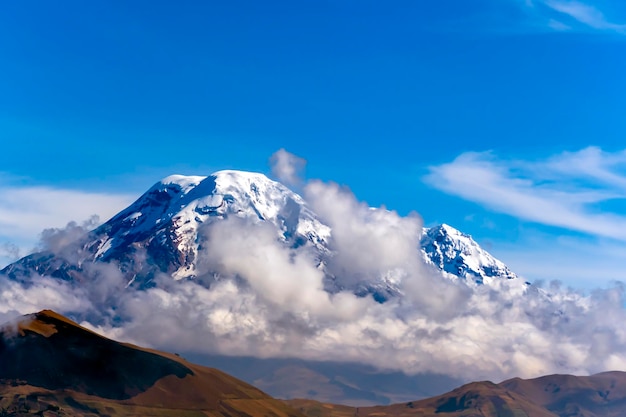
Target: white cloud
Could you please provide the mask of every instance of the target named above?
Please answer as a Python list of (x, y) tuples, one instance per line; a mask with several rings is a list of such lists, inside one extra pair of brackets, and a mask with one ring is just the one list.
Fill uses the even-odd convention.
[(272, 173), (279, 181), (287, 185), (299, 185), (302, 181), (301, 176), (306, 165), (306, 160), (286, 151), (285, 149), (280, 149), (271, 156), (270, 162)]
[[(375, 210), (364, 203), (358, 201), (349, 189), (341, 187), (334, 183), (324, 183), (320, 181), (312, 181), (305, 187), (305, 196), (313, 209), (332, 230), (332, 235), (330, 245), (336, 254), (328, 260), (328, 267), (333, 275), (340, 276), (345, 283), (355, 284), (377, 282), (383, 275), (402, 285), (406, 297), (414, 303), (414, 307), (428, 313), (432, 319), (448, 314), (463, 304), (460, 289), (428, 271), (421, 258), (418, 250), (422, 227), (422, 219), (414, 212), (405, 218), (382, 207)], [(422, 291), (425, 287), (430, 289), (426, 292)]]
[(243, 277), (257, 296), (292, 313), (312, 311), (319, 315), (329, 311), (330, 303), (329, 294), (323, 290), (324, 273), (315, 267), (314, 258), (306, 252), (299, 252), (297, 256), (282, 245), (276, 243), (276, 229), (268, 223), (254, 224), (242, 219), (234, 218), (211, 225), (206, 232), (208, 239), (201, 257), (203, 262), (210, 265), (206, 268), (229, 277), (235, 275)]
[(598, 209), (599, 205), (626, 199), (626, 152), (606, 153), (597, 148), (590, 147), (577, 152), (560, 154), (543, 161), (498, 160), (492, 153), (464, 153), (452, 162), (430, 168), (430, 174), (424, 179), (431, 185), (448, 193), (482, 205), (489, 209), (528, 221), (604, 237), (626, 241), (626, 216), (621, 213)]
[(91, 304), (89, 300), (85, 298), (83, 291), (72, 287), (69, 283), (48, 277), (40, 277), (37, 281), (27, 285), (5, 279), (0, 280), (0, 299), (2, 299), (2, 303), (0, 303), (0, 320), (4, 321), (20, 315), (29, 314), (40, 310), (47, 306), (46, 308), (58, 311), (85, 311), (90, 308)]
[(0, 184), (0, 244), (3, 248), (0, 252), (0, 266), (13, 261), (15, 256), (24, 255), (31, 251), (39, 240), (40, 233), (47, 228), (60, 228), (73, 221), (87, 221), (94, 216), (107, 220), (130, 203), (134, 197), (129, 195), (109, 193), (97, 193), (41, 186), (34, 186), (22, 187), (4, 184)]

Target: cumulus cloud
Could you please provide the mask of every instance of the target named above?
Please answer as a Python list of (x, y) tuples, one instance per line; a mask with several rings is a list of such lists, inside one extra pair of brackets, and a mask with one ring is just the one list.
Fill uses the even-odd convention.
[(599, 205), (626, 199), (626, 152), (607, 153), (597, 148), (592, 147), (576, 152), (563, 153), (542, 161), (502, 160), (491, 153), (464, 153), (451, 162), (430, 168), (430, 173), (425, 179), (427, 183), (445, 192), (485, 206), (492, 210), (533, 222), (620, 240), (626, 240), (626, 215), (598, 209)]
[(306, 165), (306, 160), (286, 151), (283, 147), (271, 156), (270, 162), (272, 173), (278, 180), (287, 185), (299, 185), (302, 181), (301, 177)]
[[(459, 305), (461, 288), (441, 279), (433, 279), (434, 274), (426, 268), (418, 250), (422, 227), (421, 218), (414, 212), (405, 218), (383, 207), (375, 209), (358, 201), (350, 191), (333, 183), (324, 183), (320, 181), (310, 181), (305, 190), (305, 195), (313, 209), (332, 230), (332, 235), (330, 244), (335, 253), (328, 261), (328, 266), (331, 273), (351, 285), (367, 285), (379, 281), (381, 277), (393, 284), (400, 284), (406, 297), (414, 302), (414, 307), (427, 312), (434, 318), (449, 312)], [(422, 291), (428, 287), (428, 292)]]
[(96, 227), (99, 223), (99, 216), (94, 215), (80, 225), (71, 220), (64, 228), (47, 228), (42, 231), (40, 236), (39, 249), (57, 253), (61, 252), (65, 248), (84, 237), (88, 232)]
[(276, 229), (269, 223), (256, 224), (244, 219), (233, 218), (226, 221), (212, 224), (206, 232), (208, 239), (204, 253), (200, 254), (204, 262), (210, 265), (206, 268), (226, 276), (239, 276), (245, 279), (252, 292), (265, 301), (293, 313), (300, 311), (304, 313), (313, 312), (320, 314), (327, 312), (330, 305), (329, 294), (324, 291), (323, 281), (324, 273), (315, 267), (314, 259), (307, 252), (291, 250), (277, 242)]
[(83, 291), (74, 287), (68, 283), (49, 277), (38, 277), (38, 279), (28, 283), (18, 282), (5, 279), (0, 279), (0, 297), (3, 301), (0, 304), (0, 319), (4, 321), (20, 315), (29, 314), (47, 308), (67, 312), (85, 312), (91, 307), (91, 303), (85, 299)]
[[(626, 368), (626, 313), (623, 287), (619, 285), (584, 296), (557, 284), (542, 288), (527, 285), (521, 280), (504, 280), (481, 286), (470, 285), (461, 280), (443, 277), (423, 263), (417, 245), (423, 222), (416, 214), (405, 217), (381, 207), (373, 209), (358, 201), (349, 190), (332, 183), (312, 181), (305, 186), (306, 201), (332, 229), (329, 256), (320, 260), (308, 245), (289, 246), (271, 224), (232, 217), (206, 224), (201, 231), (200, 268), (208, 274), (197, 279), (176, 281), (164, 274), (154, 276), (151, 288), (126, 288), (127, 279), (115, 263), (83, 263), (80, 278), (69, 282), (38, 276), (25, 277), (21, 282), (0, 279), (0, 294), (4, 301), (0, 314), (25, 313), (49, 307), (68, 313), (83, 324), (117, 339), (183, 353), (213, 353), (267, 357), (282, 357), (367, 363), (385, 370), (398, 370), (410, 373), (431, 372), (469, 379), (500, 379), (516, 375), (528, 377), (553, 372), (583, 373)], [(72, 224), (44, 235), (48, 250), (59, 251), (72, 263), (81, 259), (81, 227)], [(391, 284), (399, 292), (382, 303), (369, 296), (356, 295), (359, 286), (374, 288)], [(619, 184), (621, 180), (605, 173), (608, 164), (587, 164), (586, 170), (603, 183)], [(563, 158), (590, 158), (582, 154), (557, 156), (542, 165), (547, 173), (557, 178)], [(591, 199), (588, 190), (569, 199), (583, 205)], [(503, 175), (500, 171), (490, 178), (479, 163), (478, 172), (487, 179)], [(510, 182), (527, 190), (528, 180)], [(583, 167), (575, 169), (582, 176)]]

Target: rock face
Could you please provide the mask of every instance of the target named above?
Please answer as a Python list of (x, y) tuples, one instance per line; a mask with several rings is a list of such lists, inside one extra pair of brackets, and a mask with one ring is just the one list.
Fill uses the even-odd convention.
[(255, 388), (220, 371), (193, 364), (174, 355), (120, 343), (101, 337), (53, 311), (41, 311), (5, 324), (0, 330), (0, 407), (13, 415), (32, 415), (40, 411), (39, 415), (117, 415), (121, 416), (158, 415), (166, 416), (197, 415), (217, 416), (234, 415), (299, 417), (299, 413)]
[[(140, 289), (151, 285), (156, 274), (165, 274), (176, 280), (202, 278), (210, 282), (213, 272), (202, 262), (201, 255), (206, 239), (207, 226), (231, 217), (241, 218), (253, 223), (269, 223), (275, 231), (276, 238), (290, 248), (305, 248), (311, 251), (317, 266), (324, 270), (325, 260), (333, 254), (329, 244), (333, 232), (310, 208), (303, 198), (283, 185), (261, 174), (238, 171), (219, 171), (207, 177), (171, 175), (157, 183), (131, 205), (73, 245), (52, 252), (41, 252), (30, 255), (6, 267), (1, 273), (17, 281), (33, 275), (48, 275), (65, 280), (85, 280), (91, 264), (114, 263), (126, 277), (129, 286)], [(473, 285), (487, 284), (499, 279), (516, 279), (516, 275), (482, 248), (469, 236), (445, 224), (423, 230), (420, 250), (425, 261), (440, 270), (444, 275), (460, 278)], [(401, 293), (392, 280), (382, 277), (376, 282), (345, 284), (341, 278), (327, 273), (324, 288), (330, 292), (348, 289), (361, 296), (371, 295), (382, 302)]]

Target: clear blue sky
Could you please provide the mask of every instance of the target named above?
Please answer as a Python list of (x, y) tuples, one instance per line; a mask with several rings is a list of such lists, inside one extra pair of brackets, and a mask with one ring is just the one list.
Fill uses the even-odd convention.
[[(170, 173), (207, 174), (218, 169), (229, 168), (268, 172), (268, 157), (281, 147), (308, 160), (307, 176), (347, 184), (359, 198), (375, 206), (383, 204), (404, 214), (415, 209), (428, 225), (443, 221), (469, 233), (515, 269), (534, 279), (569, 278), (563, 268), (571, 264), (572, 284), (587, 286), (621, 277), (626, 238), (607, 229), (606, 222), (626, 225), (626, 188), (618, 180), (624, 179), (626, 132), (626, 1), (492, 0), (385, 1), (319, 0), (315, 1), (192, 1), (179, 4), (161, 1), (109, 2), (6, 2), (0, 6), (0, 170), (2, 187), (13, 192), (21, 188), (136, 195)], [(8, 230), (12, 211), (18, 205), (0, 194), (0, 225)], [(500, 204), (502, 187), (516, 189), (512, 204)], [(494, 185), (473, 193), (471, 184)], [(478, 166), (492, 176), (472, 176)], [(593, 262), (595, 277), (581, 269)], [(537, 196), (554, 206), (532, 203)], [(433, 181), (432, 172), (449, 179)], [(610, 175), (594, 175), (593, 166)], [(579, 227), (585, 221), (596, 222), (591, 227)], [(576, 168), (575, 176), (562, 167)]]

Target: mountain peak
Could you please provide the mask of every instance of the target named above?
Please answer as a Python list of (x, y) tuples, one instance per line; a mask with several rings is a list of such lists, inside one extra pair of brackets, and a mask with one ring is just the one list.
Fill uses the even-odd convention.
[(275, 182), (268, 177), (264, 174), (259, 172), (239, 170), (226, 169), (224, 170), (219, 170), (210, 175), (217, 177), (243, 178), (248, 179)]
[(477, 284), (489, 283), (496, 279), (502, 278), (513, 279), (518, 277), (505, 264), (495, 258), (481, 247), (470, 235), (466, 234), (447, 224), (443, 224), (429, 228), (425, 228), (422, 236), (421, 243), (427, 262), (448, 273), (458, 277), (464, 278)]
[(445, 223), (443, 223), (438, 226), (436, 226), (432, 229), (438, 229), (446, 233), (451, 235), (458, 236), (470, 237), (470, 236), (451, 226)]
[(195, 197), (211, 194), (216, 186), (220, 187), (238, 187), (242, 190), (248, 190), (251, 184), (262, 184), (267, 186), (280, 187), (289, 190), (281, 184), (272, 180), (265, 175), (261, 173), (237, 170), (219, 170), (207, 176), (187, 175), (173, 174), (164, 178), (152, 187), (151, 190), (157, 190), (168, 189), (174, 186), (185, 194), (186, 194), (197, 188), (195, 193)]
[[(157, 183), (131, 205), (93, 232), (98, 239), (91, 245), (95, 260), (113, 260), (133, 262), (131, 253), (138, 248), (144, 248), (160, 271), (170, 274), (176, 279), (197, 277), (204, 272), (199, 270), (197, 261), (203, 238), (200, 232), (201, 226), (231, 217), (244, 218), (254, 223), (267, 221), (277, 227), (277, 237), (282, 237), (284, 241), (293, 245), (311, 244), (321, 249), (330, 232), (328, 227), (322, 224), (310, 210), (300, 196), (281, 184), (260, 173), (234, 170), (222, 170), (207, 176), (170, 175)], [(142, 271), (135, 271), (134, 276), (147, 275)]]
[(183, 175), (176, 174), (165, 177), (157, 184), (164, 185), (169, 185), (173, 184), (178, 186), (182, 189), (186, 189), (194, 187), (208, 177), (204, 176), (189, 176)]

